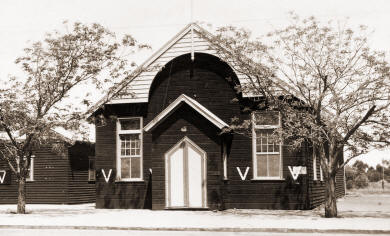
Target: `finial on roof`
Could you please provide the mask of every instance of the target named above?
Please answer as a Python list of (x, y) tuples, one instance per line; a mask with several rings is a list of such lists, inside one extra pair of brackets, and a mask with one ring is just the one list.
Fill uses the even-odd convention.
[(191, 14), (190, 16), (191, 18), (191, 27), (190, 25), (191, 29), (191, 60), (194, 61), (194, 47), (193, 32), (193, 28), (195, 23), (193, 19), (193, 0), (189, 0), (191, 1), (191, 7), (190, 5), (191, 12), (190, 10)]
[(191, 60), (194, 61), (194, 45), (193, 30), (193, 22), (191, 25)]

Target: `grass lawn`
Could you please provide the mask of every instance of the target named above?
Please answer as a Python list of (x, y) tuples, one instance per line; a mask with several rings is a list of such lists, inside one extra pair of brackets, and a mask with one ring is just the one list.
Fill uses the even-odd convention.
[(381, 181), (377, 182), (370, 182), (368, 187), (363, 189), (357, 189), (347, 190), (347, 193), (345, 197), (338, 200), (338, 209), (340, 216), (345, 217), (379, 217), (390, 218), (390, 183), (385, 182), (385, 188), (383, 191)]

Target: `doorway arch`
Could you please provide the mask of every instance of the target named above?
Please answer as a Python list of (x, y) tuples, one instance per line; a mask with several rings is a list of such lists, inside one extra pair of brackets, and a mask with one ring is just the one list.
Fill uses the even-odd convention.
[(203, 150), (191, 140), (186, 136), (165, 153), (165, 178), (166, 200), (166, 208), (207, 208), (207, 167), (206, 169), (207, 157), (206, 152)]

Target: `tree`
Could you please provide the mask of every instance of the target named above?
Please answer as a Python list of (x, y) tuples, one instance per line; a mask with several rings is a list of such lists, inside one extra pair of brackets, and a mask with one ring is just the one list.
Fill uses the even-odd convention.
[[(281, 112), (284, 125), (273, 134), (281, 140), (288, 140), (293, 149), (306, 142), (311, 143), (321, 165), (326, 186), (325, 197), (325, 217), (337, 217), (337, 210), (335, 192), (335, 176), (349, 161), (373, 148), (379, 148), (389, 145), (390, 126), (389, 121), (390, 88), (389, 67), (383, 52), (373, 50), (369, 47), (367, 28), (362, 25), (356, 32), (345, 26), (331, 22), (321, 23), (313, 17), (302, 20), (292, 12), (290, 25), (283, 29), (274, 31), (263, 37), (253, 39), (249, 31), (230, 26), (219, 28), (214, 41), (220, 57), (226, 61), (237, 71), (249, 77), (246, 83), (237, 85), (238, 92), (245, 92), (261, 96), (264, 100), (258, 106)], [(239, 129), (248, 127), (249, 121), (241, 121), (232, 128)]]
[(367, 175), (369, 182), (377, 182), (382, 179), (382, 174), (372, 167), (370, 167), (367, 171)]
[(358, 174), (365, 173), (366, 173), (367, 169), (369, 169), (369, 166), (365, 163), (359, 160), (357, 160), (353, 165), (353, 167), (357, 169), (358, 173)]
[(366, 188), (368, 185), (369, 180), (368, 179), (367, 175), (364, 173), (360, 173), (355, 179), (355, 184), (356, 188)]
[[(10, 168), (15, 175), (18, 183), (18, 196), (17, 213), (25, 213), (25, 187), (26, 177), (34, 150), (57, 138), (54, 129), (60, 127), (78, 132), (83, 123), (84, 107), (89, 105), (91, 97), (86, 91), (80, 97), (80, 103), (75, 99), (74, 90), (83, 85), (93, 85), (97, 88), (101, 88), (103, 82), (113, 83), (118, 79), (128, 75), (133, 63), (129, 63), (127, 56), (139, 49), (147, 48), (147, 45), (139, 44), (131, 35), (125, 35), (122, 40), (118, 40), (114, 34), (99, 24), (93, 24), (89, 25), (77, 23), (70, 26), (65, 22), (67, 29), (63, 32), (56, 31), (47, 35), (43, 41), (34, 43), (24, 50), (24, 56), (17, 58), (16, 63), (20, 65), (25, 75), (23, 79), (11, 78), (1, 87), (0, 94), (0, 129), (7, 133), (8, 140), (0, 140), (0, 157), (7, 162)], [(61, 149), (61, 145), (55, 145), (56, 149)]]
[(346, 166), (345, 167), (345, 175), (346, 187), (347, 189), (351, 189), (354, 187), (355, 179), (356, 175), (357, 177), (357, 173), (356, 169), (348, 165)]

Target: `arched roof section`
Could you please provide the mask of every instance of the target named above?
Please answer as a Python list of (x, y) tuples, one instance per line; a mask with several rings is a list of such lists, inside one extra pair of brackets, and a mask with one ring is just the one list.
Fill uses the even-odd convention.
[(191, 61), (191, 54), (189, 53), (178, 56), (174, 58), (162, 67), (160, 71), (156, 75), (153, 79), (152, 83), (149, 89), (149, 100), (151, 95), (162, 77), (167, 76), (167, 74), (173, 74), (178, 71), (188, 69), (192, 67), (193, 69), (197, 68), (201, 68), (206, 69), (215, 73), (219, 75), (223, 78), (230, 78), (229, 83), (232, 88), (237, 85), (241, 85), (234, 70), (230, 65), (220, 59), (220, 58), (210, 54), (196, 52), (194, 55), (194, 61)]
[[(103, 104), (143, 103), (147, 103), (149, 98), (149, 92), (154, 79), (160, 70), (168, 63), (174, 59), (185, 54), (192, 53), (205, 53), (219, 58), (216, 48), (216, 46), (212, 41), (213, 36), (208, 32), (196, 24), (194, 23), (188, 25), (148, 59), (137, 69), (120, 83), (110, 90), (110, 93), (88, 110), (94, 112)], [(240, 84), (244, 86), (250, 82), (247, 76), (235, 70), (234, 62), (233, 61), (225, 61), (233, 70), (237, 77)], [(252, 97), (257, 95), (243, 92), (242, 97)]]
[[(148, 102), (149, 91), (153, 81), (159, 71), (168, 63), (178, 57), (192, 52), (209, 54), (218, 57), (217, 52), (207, 36), (211, 34), (195, 24), (190, 24), (180, 32), (171, 40), (165, 45), (161, 49), (145, 62), (143, 66), (144, 70), (136, 76), (125, 86), (119, 91), (117, 95), (113, 97), (108, 103), (112, 104), (119, 103), (129, 103)], [(241, 84), (245, 82), (245, 76), (235, 71), (234, 71)], [(229, 65), (229, 61), (225, 63)]]
[[(214, 45), (210, 42), (212, 35), (208, 32), (196, 24), (193, 23), (188, 25), (148, 59), (133, 73), (119, 84), (108, 94), (90, 109), (94, 111), (104, 104), (137, 103), (148, 102), (149, 91), (153, 81), (159, 71), (169, 62), (179, 56), (193, 52), (198, 53), (206, 53), (218, 57), (217, 51)], [(244, 84), (246, 79), (245, 75), (234, 71), (241, 85)], [(225, 62), (229, 65), (231, 63)]]

